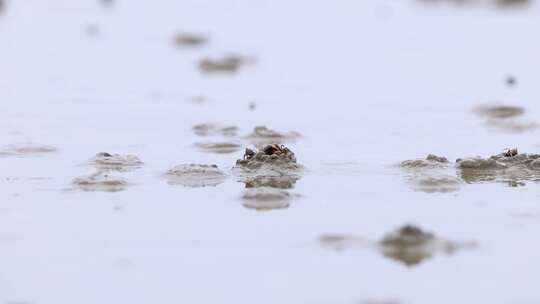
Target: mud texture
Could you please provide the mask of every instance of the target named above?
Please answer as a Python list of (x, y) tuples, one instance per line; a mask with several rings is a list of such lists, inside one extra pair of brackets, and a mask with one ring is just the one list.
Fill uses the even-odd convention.
[(459, 178), (452, 176), (447, 175), (445, 176), (426, 176), (418, 177), (411, 181), (411, 186), (413, 190), (428, 193), (446, 193), (458, 191), (461, 188), (462, 182)]
[(200, 151), (204, 152), (222, 154), (228, 154), (236, 152), (240, 150), (241, 150), (242, 146), (239, 144), (231, 142), (201, 142), (203, 143), (198, 143), (195, 145)]
[(510, 105), (492, 104), (487, 105), (482, 105), (475, 108), (473, 112), (479, 116), (483, 117), (485, 120), (485, 125), (491, 129), (501, 132), (514, 133), (520, 133), (533, 130), (538, 127), (537, 123), (529, 121), (525, 121), (517, 119), (525, 114), (525, 109), (522, 107)]
[(415, 266), (437, 254), (442, 254), (451, 255), (461, 248), (474, 247), (475, 243), (459, 243), (438, 238), (431, 233), (425, 231), (418, 227), (410, 225), (406, 225), (388, 234), (378, 242), (379, 249), (383, 255), (387, 257), (409, 266)]
[(193, 164), (180, 164), (168, 170), (165, 175), (170, 185), (180, 185), (188, 187), (197, 187), (216, 186), (226, 181), (227, 175), (215, 165)]
[(527, 180), (534, 181), (540, 181), (540, 154), (534, 154), (518, 153), (517, 149), (511, 149), (488, 158), (476, 157), (461, 159), (456, 160), (456, 165), (460, 172), (461, 177), (467, 182), (475, 182), (498, 181), (508, 182), (511, 187), (513, 184), (517, 185), (522, 182)]
[(236, 55), (228, 55), (223, 57), (217, 58), (204, 58), (200, 60), (198, 66), (200, 71), (206, 74), (221, 73), (235, 73), (239, 71), (241, 67), (245, 66), (251, 62), (251, 60), (242, 56)]
[(338, 251), (347, 250), (358, 248), (372, 248), (378, 251), (384, 256), (397, 261), (407, 266), (414, 266), (438, 254), (444, 254), (451, 255), (460, 249), (473, 248), (477, 246), (475, 242), (454, 242), (438, 238), (433, 234), (415, 226), (410, 225), (406, 225), (398, 229), (389, 233), (378, 241), (370, 241), (358, 236), (334, 234), (322, 235), (319, 239), (319, 243), (324, 246)]
[(208, 123), (199, 124), (195, 125), (192, 129), (195, 134), (199, 136), (209, 136), (220, 135), (228, 137), (235, 137), (238, 133), (238, 127), (234, 126), (230, 126), (217, 124)]
[(264, 187), (260, 187), (258, 188), (254, 188), (246, 189), (243, 193), (241, 197), (243, 202), (243, 206), (249, 209), (253, 209), (259, 211), (266, 211), (278, 209), (284, 209), (290, 207), (290, 202), (295, 196), (286, 191), (274, 188)]
[(296, 183), (300, 178), (299, 176), (293, 176), (286, 175), (282, 176), (261, 176), (247, 177), (241, 182), (245, 183), (245, 188), (254, 188), (265, 187), (281, 189), (293, 189)]
[(100, 171), (116, 171), (123, 172), (132, 171), (137, 169), (143, 166), (144, 164), (137, 156), (131, 155), (127, 155), (113, 154), (105, 152), (101, 152), (96, 154), (96, 156), (89, 162), (92, 164)]
[(475, 108), (474, 112), (478, 115), (483, 116), (487, 118), (494, 119), (504, 119), (517, 117), (522, 115), (525, 113), (525, 109), (521, 107), (517, 106), (505, 105), (482, 105)]
[(48, 154), (57, 152), (58, 150), (57, 148), (50, 146), (43, 145), (27, 144), (21, 144), (17, 145), (7, 146), (0, 150), (0, 157), (7, 157), (12, 156), (16, 157), (33, 156), (40, 156)]
[(409, 168), (413, 169), (422, 168), (443, 168), (448, 166), (449, 165), (449, 161), (444, 157), (437, 156), (432, 154), (430, 154), (424, 159), (407, 160), (402, 162), (401, 161), (400, 166), (403, 168)]
[(294, 132), (288, 132), (284, 133), (280, 132), (270, 129), (265, 126), (258, 126), (254, 128), (253, 132), (246, 137), (246, 139), (258, 147), (270, 144), (280, 144), (290, 142), (294, 142), (302, 137), (300, 133)]
[(208, 38), (205, 36), (200, 34), (190, 33), (180, 33), (175, 35), (174, 40), (175, 45), (182, 47), (199, 47), (204, 45), (208, 43)]
[(407, 179), (408, 184), (413, 190), (428, 193), (444, 193), (453, 192), (459, 190), (462, 183), (460, 179), (445, 171), (450, 167), (450, 163), (446, 158), (430, 154), (424, 159), (407, 160), (400, 163), (399, 166), (404, 169), (406, 169), (408, 174)]
[(245, 173), (252, 173), (257, 175), (274, 176), (293, 175), (303, 170), (303, 165), (298, 164), (294, 153), (286, 147), (282, 145), (272, 144), (274, 145), (268, 145), (259, 150), (246, 149), (243, 159), (236, 160), (236, 166), (232, 169)]
[(75, 178), (72, 182), (72, 184), (75, 188), (80, 190), (94, 192), (92, 191), (114, 192), (118, 192), (124, 190), (129, 184), (125, 179), (118, 177), (111, 176), (102, 172), (98, 172), (93, 174), (86, 176)]

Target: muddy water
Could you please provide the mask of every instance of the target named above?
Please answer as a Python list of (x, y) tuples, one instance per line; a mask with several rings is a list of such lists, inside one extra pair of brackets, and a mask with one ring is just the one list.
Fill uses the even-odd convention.
[[(12, 147), (24, 143), (57, 148), (53, 153), (0, 158), (0, 303), (67, 304), (119, 303), (538, 303), (540, 187), (531, 180), (516, 188), (503, 183), (457, 181), (450, 191), (418, 191), (417, 187), (436, 188), (443, 176), (460, 177), (453, 167), (417, 185), (408, 172), (397, 166), (401, 161), (422, 158), (431, 153), (447, 157), (452, 166), (456, 158), (493, 155), (516, 146), (522, 152), (539, 153), (538, 131), (502, 132), (490, 128), (471, 109), (493, 103), (522, 107), (525, 122), (540, 117), (538, 54), (540, 50), (540, 10), (536, 1), (527, 7), (502, 10), (494, 6), (423, 5), (418, 1), (171, 1), (114, 1), (114, 5), (82, 0), (6, 1), (0, 19), (0, 147)], [(193, 146), (202, 139), (193, 133), (192, 126), (208, 122), (240, 128), (233, 139), (219, 134), (204, 139), (212, 142), (237, 141), (252, 148), (245, 138), (257, 126), (303, 134), (297, 141), (286, 144), (306, 170), (290, 187), (271, 187), (295, 197), (281, 208), (258, 211), (261, 202), (245, 204), (246, 184), (229, 171), (244, 150), (229, 154), (204, 153)], [(447, 240), (476, 242), (478, 248), (435, 256), (411, 267), (375, 251), (357, 246), (343, 251), (328, 250), (318, 242), (323, 235), (348, 235), (375, 241), (409, 222)], [(100, 151), (137, 157), (145, 163), (140, 169), (113, 174), (130, 184), (122, 191), (65, 191), (75, 178), (96, 173), (88, 159)], [(162, 174), (176, 165), (189, 164), (215, 164), (228, 175), (223, 183), (210, 187), (192, 187), (167, 183)], [(256, 62), (230, 73), (201, 74), (198, 64), (203, 58), (222, 58), (230, 53), (256, 57)], [(180, 48), (170, 41), (176, 33), (208, 33), (211, 42), (195, 48)], [(90, 38), (85, 33), (89, 24), (99, 27), (99, 34)], [(511, 88), (504, 81), (509, 74), (518, 80)], [(205, 103), (193, 103), (193, 96), (204, 96)]]

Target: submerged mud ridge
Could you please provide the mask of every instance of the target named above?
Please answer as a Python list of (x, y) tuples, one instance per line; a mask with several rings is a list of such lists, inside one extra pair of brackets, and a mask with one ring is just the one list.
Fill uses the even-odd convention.
[(208, 38), (205, 36), (200, 34), (190, 33), (177, 33), (174, 38), (174, 42), (177, 46), (184, 47), (199, 47), (204, 45), (208, 42)]
[(254, 173), (254, 175), (279, 176), (286, 175), (292, 175), (303, 170), (303, 165), (298, 164), (294, 153), (286, 147), (282, 145), (272, 144), (273, 145), (268, 145), (259, 150), (246, 149), (243, 159), (237, 160), (233, 170), (243, 173)]
[(113, 154), (105, 152), (101, 152), (96, 154), (96, 156), (89, 162), (92, 164), (99, 170), (104, 171), (131, 171), (140, 168), (144, 164), (137, 156), (131, 155), (125, 155)]
[(407, 160), (402, 162), (401, 161), (400, 166), (403, 168), (410, 168), (414, 169), (419, 168), (442, 168), (448, 166), (449, 162), (447, 158), (434, 155), (435, 154), (430, 154), (424, 159)]
[(441, 193), (454, 192), (459, 190), (463, 182), (459, 178), (452, 176), (446, 175), (444, 176), (424, 176), (418, 177), (411, 182), (411, 186), (413, 190), (428, 193)]
[(205, 58), (201, 59), (198, 66), (201, 72), (208, 74), (217, 73), (236, 73), (242, 67), (254, 61), (253, 60), (239, 55), (229, 55), (219, 58)]
[(197, 187), (216, 186), (226, 181), (227, 175), (215, 165), (193, 164), (180, 164), (168, 170), (165, 175), (170, 185), (180, 185), (188, 187)]
[(266, 187), (282, 189), (293, 189), (296, 183), (301, 177), (298, 176), (283, 175), (285, 176), (260, 176), (248, 177), (241, 181), (245, 184), (245, 188), (253, 188)]
[(233, 153), (239, 151), (242, 147), (241, 145), (233, 142), (203, 142), (201, 143), (197, 143), (195, 146), (200, 150), (204, 152), (214, 153), (221, 154), (226, 154)]
[(230, 137), (236, 136), (238, 132), (238, 127), (234, 126), (230, 126), (210, 123), (204, 123), (202, 124), (198, 124), (192, 127), (194, 133), (199, 136), (204, 136), (221, 135), (225, 136)]
[(45, 145), (27, 144), (19, 144), (17, 145), (7, 146), (0, 150), (0, 157), (5, 156), (5, 157), (12, 156), (18, 156), (22, 157), (27, 156), (39, 156), (56, 152), (59, 150), (54, 147)]
[(495, 104), (491, 104), (487, 105), (482, 105), (475, 108), (473, 112), (479, 116), (484, 117), (486, 126), (497, 131), (515, 133), (519, 133), (536, 129), (539, 126), (534, 122), (518, 120), (525, 112), (524, 108), (518, 106)]
[(460, 172), (461, 177), (467, 182), (503, 181), (509, 182), (518, 182), (526, 180), (536, 181), (540, 181), (540, 154), (534, 154), (518, 153), (517, 149), (511, 149), (488, 158), (476, 157), (461, 159), (456, 160), (456, 165)]
[(270, 129), (265, 126), (256, 126), (251, 134), (246, 137), (250, 142), (257, 146), (261, 146), (269, 144), (280, 144), (288, 142), (293, 142), (302, 137), (300, 133), (294, 132), (288, 132), (284, 133), (280, 132)]
[(450, 167), (450, 163), (447, 158), (430, 154), (424, 159), (405, 160), (398, 165), (409, 173), (408, 178), (408, 183), (413, 190), (428, 193), (442, 193), (453, 192), (459, 190), (462, 183), (460, 179), (452, 175), (445, 170)]
[(111, 176), (102, 172), (98, 172), (93, 174), (86, 176), (76, 178), (72, 181), (72, 185), (81, 190), (86, 191), (94, 191), (115, 192), (122, 191), (130, 184), (122, 178), (118, 177)]
[(540, 154), (533, 154), (519, 153), (517, 149), (508, 149), (502, 153), (485, 158), (478, 156), (461, 159), (457, 159), (454, 167), (450, 167), (448, 162), (445, 158), (429, 156), (425, 159), (404, 161), (399, 165), (406, 169), (409, 174), (408, 179), (411, 186), (414, 190), (430, 193), (439, 192), (450, 192), (457, 191), (463, 184), (463, 182), (469, 183), (482, 182), (501, 182), (513, 187), (524, 185), (524, 181), (540, 181)]
[(399, 262), (408, 266), (414, 266), (438, 254), (443, 254), (450, 255), (461, 249), (473, 248), (477, 246), (475, 242), (456, 242), (443, 239), (437, 237), (433, 234), (413, 225), (406, 225), (398, 229), (387, 234), (380, 241), (370, 241), (360, 237), (348, 235), (324, 235), (320, 237), (319, 241), (323, 246), (332, 248), (336, 250), (345, 250), (355, 248), (372, 248), (378, 251), (384, 256)]
[(288, 208), (290, 205), (290, 201), (297, 196), (286, 191), (274, 188), (264, 187), (260, 187), (258, 188), (250, 188), (245, 190), (242, 195), (241, 198), (243, 202), (243, 206), (249, 209), (253, 209), (259, 211), (266, 211), (271, 210)]

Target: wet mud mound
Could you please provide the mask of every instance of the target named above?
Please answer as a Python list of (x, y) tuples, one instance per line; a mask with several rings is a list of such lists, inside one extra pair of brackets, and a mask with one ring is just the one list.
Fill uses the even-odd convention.
[(289, 208), (291, 200), (296, 196), (286, 191), (274, 188), (264, 187), (260, 187), (258, 188), (250, 188), (245, 190), (241, 196), (243, 206), (249, 209), (253, 209), (259, 211), (265, 211)]
[(96, 191), (111, 192), (118, 192), (123, 190), (130, 185), (126, 180), (122, 178), (109, 175), (102, 172), (98, 172), (93, 174), (76, 178), (72, 181), (72, 185), (79, 190), (92, 192)]
[(230, 126), (210, 123), (205, 123), (201, 124), (194, 125), (192, 129), (195, 134), (199, 136), (209, 136), (220, 135), (230, 137), (235, 137), (238, 133), (238, 127), (234, 126)]
[(253, 132), (245, 137), (245, 138), (256, 146), (262, 146), (270, 144), (281, 144), (289, 142), (294, 142), (302, 137), (300, 133), (296, 132), (280, 132), (270, 129), (265, 126), (258, 126), (254, 128)]
[(113, 154), (105, 152), (101, 152), (96, 154), (96, 156), (89, 162), (92, 164), (100, 171), (116, 171), (123, 172), (132, 171), (137, 169), (143, 166), (144, 164), (137, 156), (131, 155), (127, 155)]
[(6, 146), (0, 150), (0, 157), (14, 157), (37, 156), (42, 156), (47, 154), (54, 153), (58, 151), (58, 149), (54, 147), (45, 145), (27, 144), (17, 144), (19, 145)]
[(181, 185), (187, 187), (199, 187), (216, 186), (226, 181), (227, 175), (215, 165), (193, 164), (181, 164), (170, 169), (165, 173), (165, 177), (170, 185)]
[(179, 33), (175, 35), (173, 40), (175, 45), (179, 47), (189, 47), (191, 48), (196, 47), (200, 47), (208, 43), (208, 39), (205, 35), (193, 33)]
[(236, 152), (242, 149), (242, 145), (232, 142), (203, 142), (195, 144), (195, 145), (200, 151), (209, 153), (224, 154), (228, 154)]
[(287, 190), (292, 189), (301, 176), (299, 174), (303, 169), (302, 165), (297, 164), (295, 155), (291, 150), (281, 145), (268, 145), (260, 150), (246, 149), (243, 159), (237, 160), (236, 165), (232, 170), (242, 178), (240, 181), (244, 183), (246, 188), (241, 197), (244, 207), (257, 210), (271, 210), (288, 208), (292, 199), (299, 197)]
[(294, 153), (285, 146), (273, 144), (274, 145), (268, 145), (259, 150), (246, 149), (243, 159), (238, 159), (233, 169), (233, 171), (243, 174), (247, 174), (269, 176), (273, 176), (294, 175), (300, 173), (304, 168), (302, 165), (298, 164)]
[(339, 251), (357, 248), (371, 248), (377, 250), (384, 256), (410, 267), (418, 265), (424, 261), (433, 257), (438, 254), (451, 255), (462, 249), (468, 249), (477, 247), (477, 244), (473, 242), (455, 242), (436, 237), (434, 234), (425, 231), (418, 227), (410, 225), (406, 225), (398, 229), (387, 234), (380, 241), (370, 241), (357, 236), (347, 235), (324, 235), (319, 238), (319, 241), (322, 245)]
[(444, 168), (449, 165), (449, 161), (444, 157), (437, 156), (433, 154), (429, 154), (425, 159), (421, 159), (407, 160), (400, 163), (400, 167), (410, 169), (439, 168)]
[(200, 71), (206, 74), (214, 74), (221, 73), (232, 74), (237, 72), (243, 67), (249, 64), (253, 63), (254, 60), (243, 56), (237, 55), (228, 55), (223, 57), (217, 58), (204, 58), (200, 60), (198, 66)]
[(456, 174), (448, 170), (451, 166), (447, 158), (430, 154), (424, 159), (407, 160), (400, 163), (399, 166), (407, 171), (407, 182), (413, 190), (428, 193), (444, 193), (453, 192), (459, 190), (462, 184), (461, 180), (454, 175)]
[(242, 181), (245, 185), (246, 188), (254, 188), (265, 187), (281, 189), (293, 189), (296, 183), (300, 178), (300, 176), (293, 176), (286, 175), (282, 176), (259, 176), (247, 177)]
[(488, 158), (476, 157), (461, 159), (457, 160), (456, 165), (460, 172), (460, 177), (468, 183), (495, 181), (500, 182), (520, 183), (524, 181), (540, 181), (540, 154), (534, 154), (518, 153), (517, 149), (511, 149)]
[(525, 109), (522, 107), (510, 105), (491, 104), (489, 105), (483, 105), (476, 107), (473, 111), (475, 114), (485, 119), (484, 124), (489, 128), (495, 131), (510, 133), (520, 133), (533, 130), (538, 127), (537, 123), (529, 121), (523, 121), (520, 117), (525, 114)]
[(429, 259), (438, 254), (452, 255), (457, 251), (461, 249), (477, 247), (474, 242), (455, 242), (436, 237), (431, 233), (425, 231), (418, 227), (410, 225), (406, 225), (388, 234), (378, 242), (379, 249), (384, 256), (409, 266), (414, 266), (419, 264), (425, 260)]

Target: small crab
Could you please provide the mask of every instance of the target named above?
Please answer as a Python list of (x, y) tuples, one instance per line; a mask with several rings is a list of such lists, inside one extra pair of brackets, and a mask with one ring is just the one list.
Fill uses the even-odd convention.
[(504, 156), (507, 157), (512, 157), (518, 155), (518, 151), (517, 148), (512, 148), (514, 149), (506, 149), (503, 153)]
[(265, 146), (262, 151), (267, 155), (281, 154), (286, 152), (289, 149), (282, 145), (275, 144), (271, 144), (266, 146)]
[(255, 155), (255, 151), (251, 150), (253, 149), (246, 148), (245, 153), (243, 157), (244, 161), (246, 159), (250, 159)]

